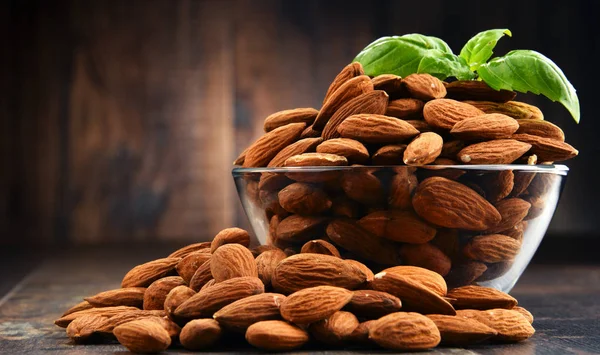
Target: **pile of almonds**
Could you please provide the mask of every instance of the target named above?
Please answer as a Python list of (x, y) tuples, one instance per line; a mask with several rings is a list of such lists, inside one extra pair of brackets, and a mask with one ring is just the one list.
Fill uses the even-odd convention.
[(539, 173), (510, 165), (498, 170), (464, 169), (452, 165), (499, 164), (546, 164), (574, 157), (578, 152), (564, 141), (564, 134), (559, 127), (545, 120), (539, 108), (514, 100), (516, 92), (491, 90), (483, 81), (458, 81), (446, 83), (428, 74), (413, 74), (403, 79), (395, 75), (365, 76), (360, 63), (351, 63), (340, 72), (330, 86), (320, 110), (302, 108), (277, 112), (266, 118), (264, 125), (266, 133), (241, 154), (235, 163), (247, 167), (326, 167), (321, 170), (307, 169), (263, 170), (240, 172), (243, 177), (237, 182), (246, 211), (252, 208), (254, 216), (261, 215), (269, 229), (266, 243), (298, 253), (308, 241), (335, 246), (343, 256), (363, 262), (376, 271), (395, 265), (419, 266), (437, 272), (453, 287), (492, 280), (508, 272), (519, 254), (528, 222), (542, 214), (546, 205), (546, 196), (560, 185), (560, 176), (552, 173)]
[(138, 353), (160, 352), (172, 346), (181, 346), (190, 350), (218, 349), (245, 336), (246, 342), (260, 349), (272, 351), (285, 351), (307, 346), (382, 348), (408, 351), (433, 348), (439, 345), (464, 346), (485, 342), (519, 342), (534, 335), (532, 315), (507, 294), (494, 289), (473, 285), (449, 289), (440, 274), (419, 267), (405, 266), (392, 267), (375, 274), (365, 265), (355, 260), (339, 258), (334, 246), (327, 243), (307, 243), (300, 254), (289, 255), (272, 245), (249, 249), (250, 238), (247, 232), (236, 227), (222, 230), (211, 242), (193, 244), (173, 252), (167, 257), (136, 266), (124, 276), (121, 288), (98, 293), (68, 310), (55, 324), (66, 329), (67, 335), (76, 343), (89, 343), (116, 339), (131, 351)]

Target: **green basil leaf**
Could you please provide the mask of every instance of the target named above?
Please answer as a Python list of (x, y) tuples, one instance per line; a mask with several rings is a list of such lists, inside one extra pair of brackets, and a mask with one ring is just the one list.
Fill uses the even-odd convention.
[(417, 34), (410, 34), (401, 36), (383, 37), (370, 44), (358, 54), (354, 60), (361, 63), (366, 74), (372, 76), (376, 76), (382, 74), (394, 74), (404, 77), (417, 72), (421, 60), (428, 51), (435, 50), (439, 53), (452, 53), (450, 47), (441, 39), (434, 37)]
[(485, 31), (479, 33), (473, 37), (465, 44), (460, 53), (460, 57), (464, 58), (471, 68), (471, 70), (477, 70), (478, 67), (488, 61), (488, 60), (492, 55), (497, 42), (505, 35), (512, 36), (511, 30), (505, 29), (493, 29)]
[(428, 73), (442, 80), (447, 78), (453, 76), (460, 80), (470, 80), (474, 78), (475, 74), (470, 69), (464, 58), (455, 55), (451, 53), (444, 53), (438, 50), (430, 50), (425, 55), (419, 64), (417, 72), (420, 73)]
[(575, 90), (562, 71), (555, 63), (540, 53), (529, 50), (514, 50), (502, 57), (497, 57), (479, 67), (478, 71), (479, 77), (495, 90), (505, 89), (514, 90), (525, 93), (529, 91), (535, 94), (542, 94), (551, 100), (560, 102), (571, 114), (577, 123), (580, 119), (580, 112), (579, 101)]

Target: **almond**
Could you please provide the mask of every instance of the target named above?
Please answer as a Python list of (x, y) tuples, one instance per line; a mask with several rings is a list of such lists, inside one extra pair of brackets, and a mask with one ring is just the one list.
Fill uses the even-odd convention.
[(179, 340), (184, 348), (190, 350), (203, 350), (211, 347), (222, 337), (222, 330), (218, 322), (213, 319), (197, 319), (189, 322), (182, 328)]
[(176, 268), (177, 272), (185, 282), (187, 284), (189, 284), (197, 269), (205, 262), (211, 258), (211, 254), (202, 252), (194, 252), (186, 256), (177, 264)]
[(388, 240), (376, 237), (356, 223), (355, 221), (338, 219), (331, 222), (326, 229), (327, 236), (336, 244), (364, 259), (386, 265), (392, 265), (399, 263), (398, 247)]
[(369, 282), (373, 280), (374, 275), (373, 273), (367, 266), (360, 262), (352, 259), (345, 259), (344, 261), (348, 264), (349, 264), (363, 272), (366, 276), (366, 282)]
[(440, 332), (441, 338), (441, 343), (447, 345), (462, 346), (466, 346), (482, 342), (498, 334), (495, 330), (480, 322), (474, 319), (470, 319), (456, 316), (438, 315), (426, 315), (433, 321)]
[(255, 260), (257, 266), (258, 276), (261, 280), (265, 286), (271, 285), (271, 281), (276, 267), (281, 261), (287, 257), (285, 253), (281, 249), (275, 248), (277, 249), (266, 251), (260, 254)]
[(484, 115), (472, 117), (458, 122), (453, 126), (450, 132), (452, 135), (460, 139), (469, 140), (476, 140), (499, 139), (509, 138), (513, 134), (519, 129), (519, 123), (514, 119), (508, 116), (501, 114), (484, 114)]
[(248, 247), (250, 243), (250, 237), (249, 233), (245, 230), (240, 228), (227, 228), (220, 231), (214, 238), (211, 243), (211, 253), (215, 253), (216, 249), (223, 245), (232, 243), (239, 244), (245, 247)]
[(177, 276), (172, 276), (170, 277), (165, 277), (155, 281), (149, 286), (144, 294), (143, 303), (143, 309), (148, 310), (160, 310), (164, 309), (164, 303), (167, 296), (170, 291), (174, 288), (178, 286), (185, 285), (185, 281), (181, 277)]
[(344, 307), (351, 299), (354, 293), (343, 288), (330, 286), (316, 286), (302, 289), (292, 294), (285, 299), (281, 305), (280, 309), (282, 317), (286, 320), (298, 324), (307, 324), (316, 322), (321, 320), (327, 318)]
[(247, 147), (242, 153), (240, 153), (238, 157), (234, 160), (233, 165), (234, 165), (238, 166), (243, 165), (247, 151)]
[(299, 155), (293, 156), (287, 159), (284, 164), (285, 167), (295, 167), (318, 166), (344, 166), (348, 165), (348, 161), (345, 157), (333, 154), (319, 153), (305, 153)]
[(511, 309), (517, 305), (517, 300), (505, 293), (493, 288), (473, 285), (469, 285), (451, 289), (446, 296), (456, 299), (453, 303), (453, 306), (458, 309), (487, 309), (500, 308)]
[(316, 147), (324, 140), (319, 135), (315, 138), (304, 138), (297, 141), (291, 144), (284, 148), (269, 162), (268, 167), (280, 167), (284, 165), (285, 161), (289, 158), (293, 156), (299, 155), (310, 152), (314, 152)]
[(174, 258), (165, 258), (152, 261), (137, 266), (130, 270), (124, 277), (121, 284), (121, 288), (134, 287), (146, 287), (156, 280), (168, 275), (170, 273), (174, 271), (181, 258), (176, 257)]
[(304, 243), (309, 240), (311, 240), (322, 234), (328, 219), (327, 217), (302, 216), (300, 215), (291, 215), (280, 222), (277, 227), (276, 234), (279, 240), (297, 243)]
[(395, 169), (396, 173), (392, 178), (390, 185), (390, 190), (388, 200), (388, 204), (390, 208), (404, 210), (412, 208), (412, 194), (418, 183), (417, 178), (414, 173), (414, 168), (403, 167)]
[(287, 294), (309, 287), (325, 285), (340, 287), (350, 289), (356, 288), (365, 282), (367, 276), (359, 269), (337, 257), (326, 255), (307, 253), (301, 253), (289, 257), (281, 261), (276, 268), (272, 278), (272, 283), (275, 290), (282, 293)]
[(532, 324), (534, 320), (533, 316), (529, 311), (524, 308), (519, 306), (516, 306), (511, 310), (519, 312), (522, 315), (528, 320), (530, 324)]
[(114, 329), (114, 334), (119, 342), (129, 350), (136, 353), (150, 353), (159, 352), (167, 349), (171, 343), (171, 338), (168, 332), (160, 324), (148, 319), (141, 319), (122, 324)]
[(84, 342), (94, 335), (97, 330), (106, 320), (106, 318), (96, 314), (88, 314), (75, 319), (67, 326), (66, 330), (67, 336), (77, 343)]
[(104, 322), (96, 328), (96, 332), (103, 335), (112, 335), (114, 328), (122, 324), (137, 320), (151, 318), (161, 318), (165, 316), (165, 312), (161, 310), (141, 310), (137, 310), (129, 311), (122, 312), (114, 315), (108, 318), (104, 318)]
[(405, 122), (411, 125), (421, 133), (434, 131), (433, 130), (433, 129), (427, 122), (422, 119), (417, 119), (413, 120), (405, 120)]
[(501, 164), (508, 164), (512, 163), (532, 148), (530, 144), (521, 142), (514, 139), (499, 139), (473, 144), (462, 149), (457, 155), (458, 159), (465, 164), (478, 164), (482, 165)]
[(486, 264), (480, 262), (474, 261), (460, 261), (462, 262), (452, 264), (452, 268), (445, 278), (449, 287), (457, 287), (470, 284), (479, 279), (479, 277), (483, 275), (488, 268)]
[(457, 100), (477, 100), (499, 102), (501, 103), (509, 101), (516, 97), (516, 92), (507, 90), (495, 90), (488, 86), (484, 81), (476, 80), (468, 80), (462, 81), (458, 80), (447, 84), (446, 83), (447, 97)]
[(425, 165), (433, 162), (440, 155), (443, 144), (443, 138), (434, 132), (426, 132), (420, 134), (412, 141), (408, 145), (404, 152), (403, 159), (404, 163), (408, 165)]
[(451, 140), (449, 141), (445, 141), (442, 147), (442, 152), (440, 153), (440, 157), (444, 158), (455, 159), (458, 153), (464, 146), (465, 145), (463, 141), (459, 140)]
[(319, 111), (313, 108), (295, 108), (297, 109), (292, 109), (280, 111), (272, 114), (267, 117), (264, 122), (264, 131), (269, 132), (277, 128), (293, 123), (304, 123), (307, 125), (311, 125), (315, 120)]
[(503, 262), (491, 263), (487, 264), (487, 268), (481, 276), (474, 281), (480, 282), (492, 280), (497, 278), (505, 274), (512, 268), (514, 262), (513, 260), (501, 261)]
[(346, 118), (343, 122), (340, 123), (337, 129), (341, 137), (354, 139), (363, 143), (380, 144), (387, 144), (394, 143), (414, 137), (420, 133), (412, 126), (403, 121), (393, 117), (375, 114), (356, 114)]
[(252, 253), (245, 247), (239, 244), (227, 244), (217, 248), (210, 259), (211, 273), (217, 283), (230, 279), (240, 277), (258, 277), (257, 267)]
[(144, 293), (147, 289), (143, 287), (127, 287), (129, 288), (124, 288), (106, 291), (97, 294), (91, 297), (84, 298), (84, 300), (94, 307), (124, 306), (141, 307), (143, 303)]
[(243, 167), (264, 167), (284, 148), (297, 140), (306, 126), (306, 123), (293, 123), (279, 127), (265, 134), (251, 145), (247, 150), (243, 165)]
[(371, 158), (372, 165), (398, 165), (402, 164), (403, 160), (403, 155), (405, 150), (407, 146), (406, 144), (394, 144), (390, 145), (386, 145), (380, 148), (375, 152)]
[(300, 137), (301, 139), (312, 138), (320, 138), (322, 132), (317, 130), (316, 130), (312, 125), (305, 128)]
[(350, 199), (344, 195), (339, 195), (333, 198), (332, 204), (331, 211), (334, 216), (339, 217), (356, 218), (358, 217), (360, 205), (357, 202)]
[(321, 130), (325, 127), (327, 122), (335, 112), (347, 102), (359, 95), (373, 91), (373, 85), (369, 77), (365, 75), (361, 75), (350, 79), (343, 84), (335, 91), (328, 98), (323, 104), (323, 105), (314, 121), (313, 128), (316, 130)]
[(432, 348), (438, 345), (441, 339), (440, 333), (435, 324), (432, 320), (418, 313), (406, 312), (397, 312), (385, 316), (374, 322), (370, 327), (369, 334), (369, 338), (379, 345), (387, 349), (402, 350), (422, 350)]
[(178, 307), (194, 295), (197, 293), (194, 290), (186, 286), (182, 285), (174, 288), (168, 293), (164, 303), (164, 311), (170, 316), (172, 316), (176, 308)]
[(561, 128), (548, 121), (532, 119), (521, 119), (517, 120), (519, 127), (516, 133), (521, 134), (527, 134), (541, 137), (545, 138), (558, 140), (564, 142), (565, 138), (564, 133)]
[(278, 194), (279, 202), (282, 207), (289, 212), (304, 215), (317, 215), (327, 210), (331, 207), (332, 203), (327, 194), (321, 189), (309, 184), (301, 183), (293, 183), (282, 189)]
[(437, 99), (426, 103), (423, 110), (423, 115), (426, 122), (432, 127), (445, 130), (451, 130), (456, 123), (465, 119), (482, 115), (485, 113), (473, 106), (462, 102), (450, 99)]
[(346, 339), (350, 342), (359, 345), (366, 345), (364, 346), (373, 345), (369, 338), (369, 332), (370, 328), (377, 320), (369, 320), (360, 323), (354, 330)]
[(81, 311), (93, 308), (95, 307), (93, 306), (86, 301), (83, 301), (70, 308), (62, 314), (62, 317), (64, 317), (72, 313)]
[(346, 138), (334, 138), (326, 141), (317, 146), (316, 151), (319, 153), (328, 153), (346, 157), (349, 163), (355, 163), (359, 164), (367, 161), (369, 157), (369, 153), (366, 147), (358, 141)]
[(301, 253), (310, 253), (327, 255), (336, 257), (340, 258), (340, 254), (336, 247), (332, 244), (326, 241), (321, 239), (316, 239), (318, 240), (313, 240), (309, 241), (303, 245), (301, 249)]
[(443, 276), (447, 275), (451, 267), (451, 259), (443, 253), (439, 248), (429, 243), (425, 243), (423, 244), (406, 244), (401, 247), (400, 254), (404, 264), (421, 267), (435, 272)]
[(333, 81), (330, 85), (323, 101), (323, 106), (331, 95), (346, 82), (351, 79), (360, 75), (364, 75), (364, 71), (361, 64), (358, 62), (353, 62), (344, 67), (340, 73), (335, 77)]
[(222, 308), (213, 315), (213, 318), (218, 321), (220, 325), (232, 330), (245, 332), (249, 326), (260, 321), (269, 320), (281, 319), (280, 310), (280, 305), (286, 297), (283, 295), (275, 293), (265, 293), (247, 297), (234, 302)]
[(425, 243), (433, 239), (436, 233), (436, 229), (422, 220), (412, 211), (399, 211), (390, 210), (386, 211), (379, 211), (368, 214), (359, 221), (359, 224), (368, 231), (377, 236), (399, 242), (418, 244)]
[(383, 74), (375, 77), (371, 79), (375, 90), (381, 90), (385, 91), (388, 95), (392, 96), (396, 96), (403, 91), (402, 81), (401, 77), (393, 74)]
[(524, 232), (527, 226), (527, 221), (522, 221), (516, 225), (505, 230), (500, 231), (499, 234), (505, 235), (510, 237), (520, 242), (523, 240)]
[(522, 102), (514, 101), (509, 101), (504, 103), (500, 103), (488, 101), (466, 101), (464, 102), (476, 107), (486, 113), (498, 113), (507, 115), (515, 119), (530, 119), (543, 120), (543, 114), (539, 108)]
[(514, 185), (514, 172), (511, 170), (502, 170), (504, 171), (493, 172), (484, 174), (477, 179), (478, 185), (483, 189), (486, 199), (494, 203), (506, 198), (513, 191)]
[(488, 326), (496, 331), (498, 333), (491, 339), (493, 340), (509, 342), (515, 342), (524, 340), (530, 338), (535, 333), (535, 329), (531, 325), (525, 317), (518, 312), (513, 310), (499, 309), (494, 309), (483, 311), (475, 310), (459, 310), (456, 316), (474, 319)]
[(344, 172), (341, 179), (341, 186), (345, 193), (350, 199), (368, 205), (380, 205), (384, 203), (386, 194), (383, 186), (380, 180), (373, 174), (374, 170), (370, 169), (358, 169)]
[(397, 297), (386, 292), (371, 290), (357, 290), (353, 292), (353, 296), (351, 300), (344, 309), (360, 317), (370, 319), (375, 319), (400, 310), (402, 306), (401, 300)]
[(264, 292), (264, 284), (256, 277), (251, 277), (248, 276), (229, 279), (218, 283), (213, 286), (200, 291), (183, 303), (175, 310), (174, 315), (177, 317), (189, 319), (196, 318), (210, 317), (217, 311), (227, 305), (243, 298)]
[(562, 161), (570, 159), (578, 155), (578, 150), (565, 142), (555, 139), (541, 137), (529, 134), (514, 134), (512, 138), (524, 143), (531, 145), (531, 152), (537, 156), (540, 161)]
[(442, 297), (446, 296), (447, 290), (446, 282), (442, 276), (430, 270), (419, 267), (402, 265), (388, 268), (383, 270), (384, 272), (394, 274), (403, 277), (408, 278), (414, 282), (423, 286)]
[(270, 351), (288, 351), (296, 349), (306, 344), (309, 340), (309, 336), (307, 332), (296, 326), (283, 321), (275, 320), (257, 322), (250, 326), (247, 331), (245, 337), (250, 344), (260, 349)]
[(422, 117), (422, 114), (424, 105), (423, 101), (417, 99), (409, 98), (403, 98), (389, 101), (387, 109), (385, 115), (398, 118), (404, 120), (413, 118), (417, 119)]
[(374, 276), (371, 286), (375, 290), (387, 292), (401, 299), (403, 304), (403, 308), (409, 310), (427, 314), (431, 313), (440, 314), (454, 315), (455, 311), (450, 303), (429, 288), (423, 285), (421, 281), (412, 277), (399, 275), (398, 273), (382, 271)]
[(378, 90), (377, 90), (360, 95), (347, 102), (335, 112), (327, 122), (322, 132), (322, 136), (324, 140), (332, 139), (342, 137), (338, 132), (338, 126), (348, 117), (358, 114), (376, 114), (383, 115), (386, 110), (388, 102), (388, 96), (384, 91)]
[(331, 345), (341, 345), (346, 339), (358, 326), (359, 322), (355, 315), (349, 312), (343, 311), (338, 311), (327, 318), (313, 323), (309, 327), (309, 332), (317, 341)]
[(459, 246), (460, 243), (458, 230), (454, 229), (438, 228), (435, 238), (430, 242), (437, 247), (445, 254), (451, 258), (454, 258), (458, 253), (460, 249)]
[(489, 234), (491, 235), (478, 236), (471, 239), (464, 248), (464, 254), (471, 259), (489, 263), (495, 263), (514, 259), (520, 250), (521, 243), (510, 237), (498, 234)]
[(522, 171), (518, 171), (514, 174), (513, 183), (513, 188), (508, 196), (516, 197), (521, 196), (528, 188), (535, 177), (537, 173), (533, 172)]
[(189, 283), (189, 287), (195, 291), (199, 291), (207, 282), (213, 278), (212, 276), (210, 264), (210, 260), (207, 260), (197, 269)]
[[(179, 249), (169, 255), (168, 258), (182, 258), (191, 253), (196, 252), (203, 250), (207, 253), (206, 248), (210, 248), (211, 244), (211, 242), (203, 242), (199, 243), (194, 243)], [(207, 251), (210, 252), (210, 249)]]
[(500, 223), (486, 232), (488, 233), (496, 233), (514, 226), (521, 222), (527, 215), (531, 205), (529, 202), (519, 198), (509, 198), (500, 201), (494, 205), (502, 217)]
[(426, 101), (442, 98), (446, 96), (446, 89), (442, 81), (428, 74), (411, 74), (403, 79), (402, 83), (409, 93), (411, 97)]
[(112, 307), (91, 308), (71, 313), (58, 319), (54, 323), (60, 327), (65, 328), (75, 319), (85, 315), (93, 314), (108, 318), (113, 316), (119, 313), (134, 310), (140, 310), (136, 307), (124, 306), (116, 306)]
[(216, 283), (217, 282), (213, 279), (211, 279), (205, 283), (201, 288), (200, 290), (201, 290), (214, 286)]
[(466, 171), (462, 169), (452, 168), (443, 168), (437, 166), (446, 166), (457, 165), (457, 162), (451, 159), (437, 157), (432, 163), (432, 165), (424, 166), (422, 171), (421, 169), (421, 175), (423, 179), (434, 176), (438, 176), (447, 178), (451, 180), (457, 180), (461, 177), (466, 174)]
[(431, 223), (448, 228), (454, 228), (470, 230), (486, 230), (498, 224), (501, 220), (501, 216), (494, 206), (488, 202), (473, 190), (462, 184), (442, 177), (432, 177), (426, 179), (421, 182), (415, 191), (412, 201), (414, 208), (418, 215)]

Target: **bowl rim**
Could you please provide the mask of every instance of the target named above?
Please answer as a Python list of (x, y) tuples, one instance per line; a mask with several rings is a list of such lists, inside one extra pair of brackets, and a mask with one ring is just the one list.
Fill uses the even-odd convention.
[(388, 168), (419, 168), (432, 170), (449, 169), (472, 170), (497, 171), (513, 170), (520, 171), (542, 173), (552, 173), (557, 175), (566, 176), (569, 170), (567, 166), (559, 164), (553, 165), (536, 165), (514, 164), (498, 164), (494, 165), (428, 165), (420, 166), (398, 165), (351, 166), (317, 166), (295, 167), (247, 167), (249, 168), (239, 167), (233, 168), (232, 173), (234, 175), (249, 173), (277, 173), (300, 172), (348, 171), (365, 170)]

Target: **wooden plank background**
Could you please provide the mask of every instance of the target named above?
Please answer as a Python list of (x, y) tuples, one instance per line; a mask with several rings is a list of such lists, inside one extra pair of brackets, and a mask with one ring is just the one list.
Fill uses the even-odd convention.
[[(55, 244), (208, 239), (222, 228), (234, 225), (247, 226), (230, 178), (231, 162), (239, 152), (261, 134), (263, 117), (283, 108), (318, 106), (332, 77), (368, 43), (382, 35), (418, 32), (443, 37), (457, 52), (467, 38), (482, 29), (509, 26), (516, 35), (505, 48), (536, 48), (557, 61), (578, 88), (586, 87), (582, 59), (567, 55), (577, 43), (594, 40), (589, 4), (584, 1), (570, 1), (568, 6), (558, 1), (504, 2), (491, 8), (479, 2), (431, 0), (424, 4), (401, 1), (172, 0), (84, 1), (73, 0), (15, 1), (0, 4), (3, 55), (0, 60), (0, 114), (2, 118), (0, 129), (0, 228), (0, 244), (23, 243)], [(569, 187), (558, 215), (555, 231), (583, 233), (598, 229), (598, 222), (574, 205), (600, 197), (597, 193)], [(558, 105), (534, 99), (548, 113), (547, 117), (564, 127), (568, 138), (582, 151), (593, 151), (591, 127), (576, 127)], [(572, 173), (575, 184), (592, 183), (585, 174)], [(584, 167), (584, 156), (570, 165)], [(596, 54), (597, 49), (587, 47), (586, 54)]]

